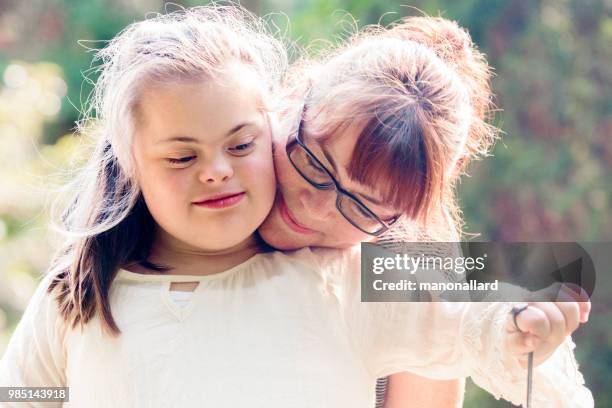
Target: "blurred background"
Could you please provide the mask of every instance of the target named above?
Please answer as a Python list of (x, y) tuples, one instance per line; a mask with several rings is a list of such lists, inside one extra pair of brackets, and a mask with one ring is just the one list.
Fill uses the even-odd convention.
[[(447, 0), (400, 1), (378, 0), (249, 0), (242, 3), (257, 14), (284, 13), (273, 17), (302, 47), (319, 38), (333, 40), (344, 33), (347, 11), (360, 26), (379, 22), (387, 24), (403, 16), (425, 13), (453, 19), (468, 30), (495, 70), (493, 85), (500, 111), (494, 121), (505, 133), (490, 157), (474, 164), (460, 186), (461, 203), (467, 223), (467, 231), (480, 234), (479, 239), (518, 241), (612, 241), (612, 219), (610, 209), (612, 186), (612, 3), (608, 0)], [(0, 0), (0, 356), (47, 264), (53, 247), (47, 228), (48, 191), (61, 181), (60, 173), (79, 141), (72, 133), (82, 102), (92, 87), (83, 81), (82, 72), (88, 68), (92, 54), (76, 42), (80, 40), (107, 40), (132, 21), (144, 18), (146, 13), (164, 11), (162, 0), (90, 0), (81, 2), (66, 0)], [(576, 333), (577, 359), (599, 407), (612, 407), (612, 391), (608, 385), (612, 370), (612, 315), (610, 303), (594, 299), (590, 322)], [(469, 384), (465, 407), (509, 407)], [(207, 4), (200, 1), (173, 1), (186, 6)], [(100, 48), (103, 43), (87, 45)]]

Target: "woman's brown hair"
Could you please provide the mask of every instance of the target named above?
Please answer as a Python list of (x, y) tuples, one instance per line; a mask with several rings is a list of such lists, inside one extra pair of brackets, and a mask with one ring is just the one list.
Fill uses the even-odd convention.
[(498, 129), (488, 123), (492, 118), (492, 114), (494, 109), (491, 82), (492, 70), (488, 63), (484, 54), (480, 52), (474, 44), (467, 30), (459, 26), (456, 22), (439, 17), (415, 17), (405, 18), (388, 31), (388, 34), (408, 41), (412, 41), (425, 45), (434, 51), (434, 53), (459, 74), (460, 79), (466, 87), (469, 94), (473, 114), (464, 151), (457, 165), (456, 174), (462, 173), (472, 159), (477, 159), (487, 155), (496, 140)]
[(455, 184), (470, 160), (487, 153), (495, 138), (495, 128), (485, 123), (491, 108), (490, 69), (483, 55), (476, 49), (467, 32), (451, 21), (432, 17), (408, 17), (389, 28), (369, 27), (349, 39), (346, 44), (330, 51), (314, 65), (302, 64), (293, 76), (295, 83), (303, 82), (303, 73), (309, 73), (311, 85), (306, 102), (308, 109), (304, 119), (309, 132), (324, 143), (329, 138), (357, 125), (360, 129), (347, 171), (352, 179), (381, 192), (385, 203), (401, 211), (407, 219), (428, 230), (429, 234), (439, 239), (454, 240), (461, 236), (462, 220), (456, 197)]

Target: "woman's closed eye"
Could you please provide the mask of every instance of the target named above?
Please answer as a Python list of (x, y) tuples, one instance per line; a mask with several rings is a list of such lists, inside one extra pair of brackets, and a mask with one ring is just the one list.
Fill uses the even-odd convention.
[(371, 214), (364, 209), (364, 208), (359, 205), (355, 205), (356, 209), (357, 208), (359, 215), (365, 218), (373, 218)]
[[(391, 225), (395, 223), (398, 219), (400, 215), (388, 216), (380, 215), (382, 216), (377, 216), (387, 225)], [(359, 215), (360, 215), (366, 218), (374, 219), (375, 217), (371, 214), (365, 209), (358, 205), (356, 205)]]
[(315, 161), (314, 161), (310, 155), (306, 155), (307, 157), (307, 161), (308, 165), (316, 171), (322, 174), (327, 174), (325, 170)]

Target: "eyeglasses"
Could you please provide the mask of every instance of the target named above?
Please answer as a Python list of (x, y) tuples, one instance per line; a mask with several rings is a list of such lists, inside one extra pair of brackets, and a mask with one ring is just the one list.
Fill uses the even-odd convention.
[(336, 202), (336, 206), (338, 210), (348, 222), (361, 231), (372, 236), (377, 236), (388, 230), (392, 224), (396, 222), (399, 216), (395, 216), (389, 221), (384, 221), (358, 199), (355, 195), (344, 189), (331, 173), (303, 142), (302, 134), (304, 107), (294, 140), (289, 140), (286, 146), (286, 151), (290, 161), (298, 173), (315, 188), (321, 190), (328, 190), (335, 189), (337, 194)]

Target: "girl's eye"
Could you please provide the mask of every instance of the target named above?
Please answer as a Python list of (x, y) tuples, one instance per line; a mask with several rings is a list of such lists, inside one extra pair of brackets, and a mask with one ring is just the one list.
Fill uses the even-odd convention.
[(196, 157), (194, 156), (184, 156), (186, 157), (176, 158), (168, 158), (167, 161), (172, 164), (184, 164), (188, 163), (194, 159)]
[(243, 143), (239, 144), (229, 148), (228, 150), (233, 154), (238, 155), (244, 155), (248, 153), (252, 150), (255, 145), (254, 141), (249, 141), (251, 142)]

